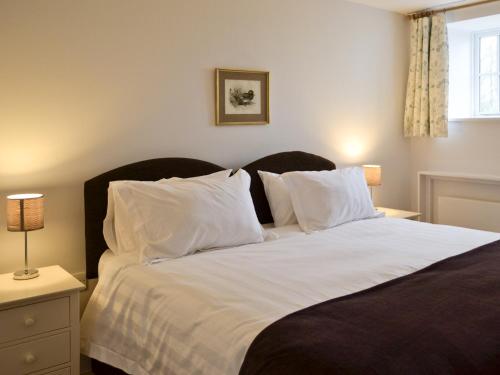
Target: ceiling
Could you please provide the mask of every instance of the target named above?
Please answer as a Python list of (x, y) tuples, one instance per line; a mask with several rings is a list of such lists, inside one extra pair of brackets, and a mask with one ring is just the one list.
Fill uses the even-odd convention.
[(406, 14), (414, 12), (422, 9), (446, 6), (453, 6), (466, 4), (479, 2), (482, 0), (464, 0), (460, 1), (454, 0), (350, 0), (350, 1), (364, 4), (370, 6), (387, 10), (401, 13)]

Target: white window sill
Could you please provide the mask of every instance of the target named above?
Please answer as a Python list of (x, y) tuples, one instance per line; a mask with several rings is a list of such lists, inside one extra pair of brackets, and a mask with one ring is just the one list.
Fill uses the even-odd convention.
[(453, 123), (500, 123), (500, 116), (491, 116), (489, 117), (481, 117), (461, 118), (452, 118), (448, 120), (448, 122)]

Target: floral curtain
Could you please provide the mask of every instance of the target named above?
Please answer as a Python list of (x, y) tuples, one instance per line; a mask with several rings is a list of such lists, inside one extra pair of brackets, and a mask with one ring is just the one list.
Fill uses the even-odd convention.
[(445, 13), (438, 13), (429, 17), (418, 18), (411, 21), (411, 38), (410, 42), (411, 56), (407, 89), (404, 124), (404, 136), (409, 137), (420, 137), (424, 136), (437, 137), (447, 137), (448, 131), (448, 43)]

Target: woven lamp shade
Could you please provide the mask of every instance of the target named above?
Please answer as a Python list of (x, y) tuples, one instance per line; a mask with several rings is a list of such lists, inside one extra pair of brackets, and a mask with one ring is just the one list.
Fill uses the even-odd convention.
[(11, 195), (7, 197), (7, 227), (8, 231), (31, 231), (44, 228), (43, 196), (42, 194), (18, 194), (16, 195)]
[(368, 186), (377, 186), (381, 185), (381, 166), (379, 165), (363, 165), (365, 176), (367, 183)]

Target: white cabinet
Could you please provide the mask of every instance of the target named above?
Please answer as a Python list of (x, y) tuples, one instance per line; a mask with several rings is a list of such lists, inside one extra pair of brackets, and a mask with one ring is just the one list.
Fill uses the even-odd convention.
[(70, 274), (58, 266), (39, 268), (40, 277), (29, 280), (12, 280), (12, 274), (0, 274), (0, 373), (7, 375), (15, 375), (28, 374), (79, 375), (79, 291), (85, 287)]

